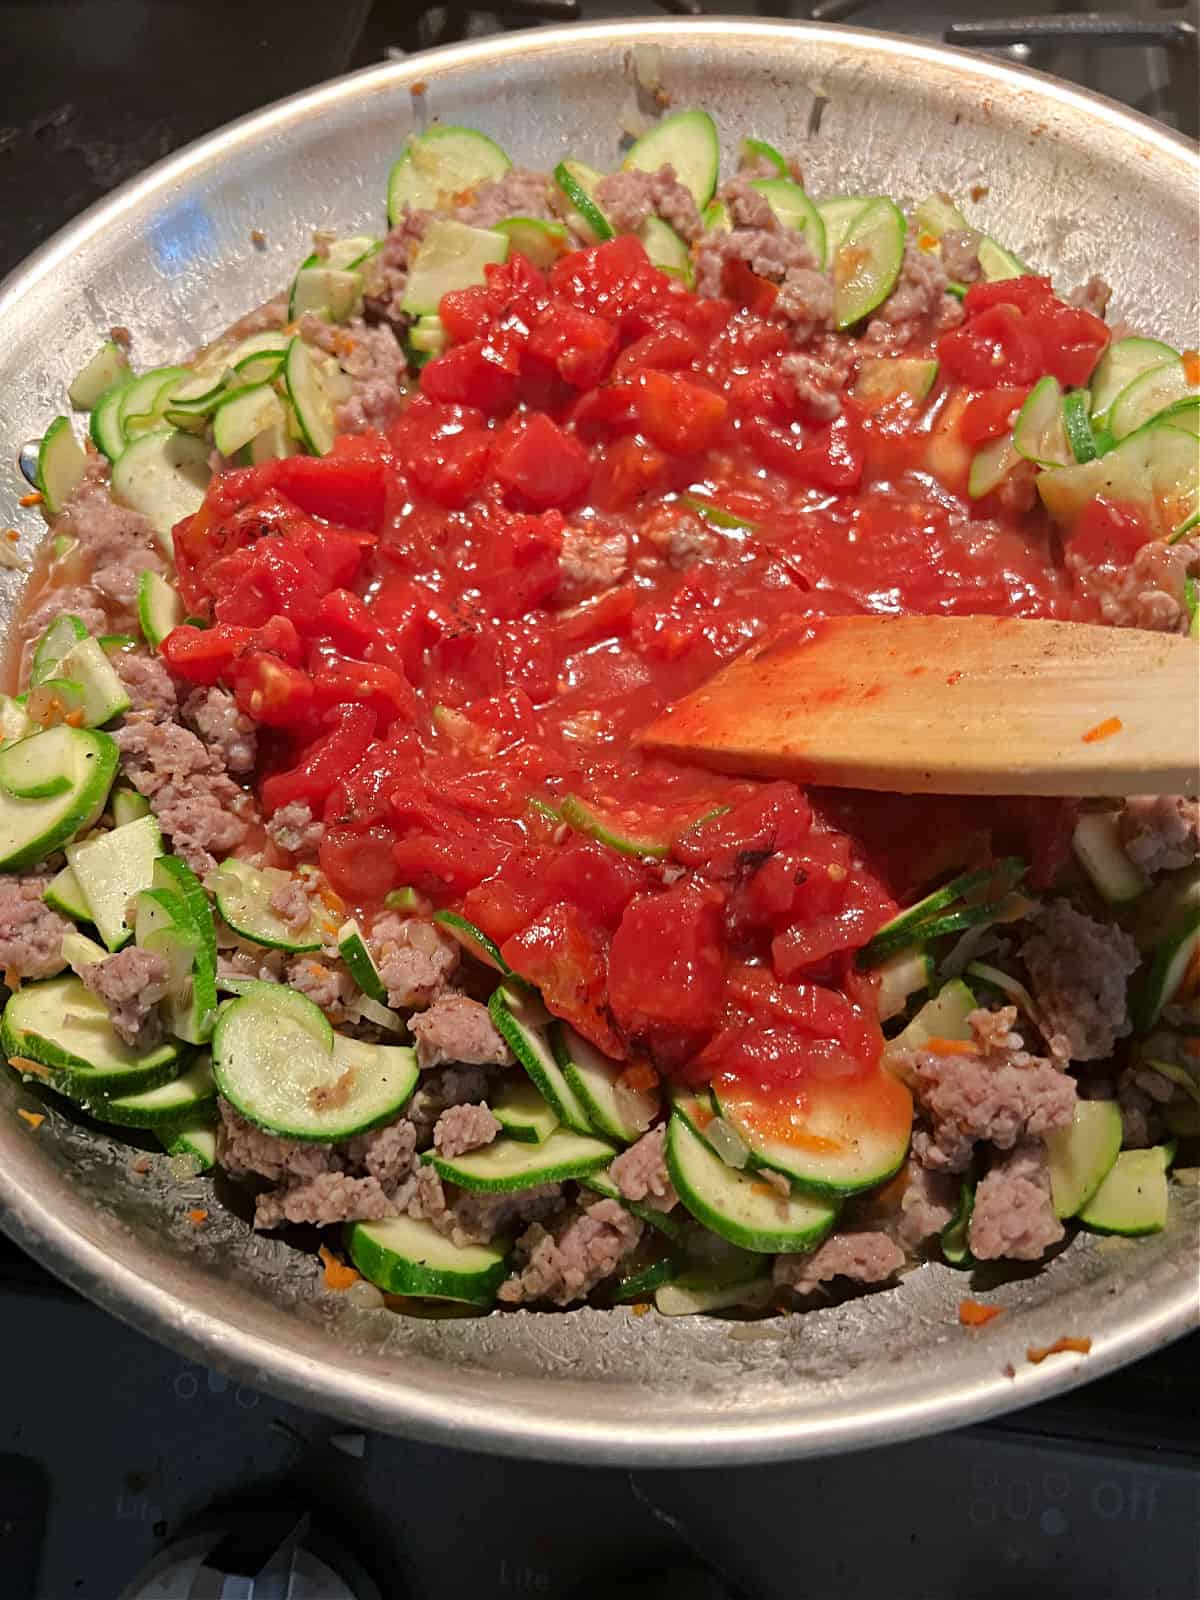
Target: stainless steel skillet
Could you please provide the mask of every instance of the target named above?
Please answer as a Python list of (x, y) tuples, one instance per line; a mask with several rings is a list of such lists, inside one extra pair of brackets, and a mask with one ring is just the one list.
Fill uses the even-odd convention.
[[(64, 387), (110, 323), (132, 326), (139, 362), (161, 361), (208, 338), (283, 283), (315, 226), (380, 226), (386, 171), (405, 134), (428, 117), (485, 125), (524, 165), (547, 167), (566, 154), (611, 164), (622, 116), (656, 78), (675, 103), (707, 105), (730, 140), (751, 131), (801, 154), (814, 193), (869, 189), (914, 199), (938, 187), (976, 198), (971, 214), (1022, 254), (1070, 284), (1098, 271), (1115, 285), (1115, 311), (1179, 345), (1197, 343), (1199, 159), (1190, 145), (1120, 107), (1039, 75), (881, 34), (783, 24), (680, 20), (572, 27), (497, 38), (370, 70), (289, 99), (193, 146), (117, 192), (41, 249), (0, 290), (1, 461), (60, 408)], [(591, 1462), (683, 1465), (771, 1459), (857, 1448), (968, 1422), (1040, 1399), (1138, 1357), (1196, 1324), (1200, 1191), (1177, 1190), (1170, 1230), (1145, 1242), (1082, 1240), (1038, 1272), (1012, 1277), (988, 1296), (1007, 1312), (980, 1333), (959, 1328), (954, 1310), (968, 1285), (949, 1269), (925, 1266), (889, 1293), (757, 1326), (595, 1311), (427, 1322), (359, 1308), (321, 1289), (313, 1262), (219, 1212), (199, 1231), (185, 1217), (195, 1194), (156, 1172), (138, 1176), (126, 1147), (54, 1114), (35, 1135), (13, 1112), (29, 1095), (7, 1074), (0, 1076), (0, 1219), (8, 1233), (86, 1296), (190, 1356), (292, 1400), (378, 1428), (497, 1452)], [(36, 518), (16, 506), (20, 485), (10, 473), (0, 485), (0, 518), (36, 540)], [(1091, 1337), (1091, 1353), (1029, 1364), (1025, 1352), (1066, 1335)], [(18, 592), (16, 575), (0, 571), (6, 617)]]

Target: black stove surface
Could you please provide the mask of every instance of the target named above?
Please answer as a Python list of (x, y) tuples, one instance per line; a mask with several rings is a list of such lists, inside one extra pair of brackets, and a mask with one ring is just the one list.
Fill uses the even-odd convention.
[[(85, 1304), (0, 1240), (0, 1327), (8, 1362), (0, 1414), (0, 1600), (111, 1600), (163, 1549), (195, 1529), (306, 1513), (352, 1547), (384, 1596), (656, 1596), (656, 1600), (863, 1595), (885, 1589), (891, 1600), (1108, 1600), (1195, 1600), (1200, 1594), (1200, 1479), (1196, 1453), (1200, 1395), (1200, 1334), (1083, 1390), (976, 1430), (834, 1460), (731, 1471), (634, 1472), (509, 1463), (348, 1431), (184, 1361)], [(0, 115), (0, 275), (87, 205), (171, 149), (284, 94), (400, 50), (570, 9), (572, 0), (531, 0), (499, 17), (481, 8), (347, 0), (313, 15), (290, 0), (153, 0), (0, 0), (0, 30), (9, 63)], [(851, 19), (939, 36), (946, 22), (1027, 9), (998, 3), (902, 5), (876, 0)], [(649, 13), (651, 1), (582, 0), (586, 16)], [(789, 5), (730, 0), (712, 10), (787, 14)], [(1135, 74), (1129, 100), (1156, 104)], [(266, 1587), (242, 1586), (243, 1600), (268, 1600)], [(700, 9), (692, 0), (672, 0), (665, 10)]]

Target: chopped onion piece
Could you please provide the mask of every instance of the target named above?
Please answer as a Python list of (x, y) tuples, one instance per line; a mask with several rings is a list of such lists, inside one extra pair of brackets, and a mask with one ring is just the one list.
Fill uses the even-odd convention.
[(390, 1009), (366, 995), (360, 995), (346, 1008), (352, 1013), (383, 1028), (398, 1032), (404, 1030), (404, 1023), (399, 1013)]
[(749, 1158), (749, 1148), (733, 1128), (722, 1118), (717, 1116), (704, 1129), (705, 1138), (726, 1165), (739, 1170), (745, 1167)]
[(636, 44), (632, 52), (635, 78), (639, 85), (650, 90), (655, 90), (660, 86), (662, 77), (662, 51), (659, 45)]

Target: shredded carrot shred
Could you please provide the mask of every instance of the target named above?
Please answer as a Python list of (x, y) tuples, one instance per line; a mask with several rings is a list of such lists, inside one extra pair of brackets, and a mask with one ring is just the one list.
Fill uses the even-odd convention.
[(317, 1252), (324, 1268), (324, 1283), (329, 1290), (342, 1291), (349, 1289), (361, 1276), (357, 1270), (340, 1260), (326, 1246), (321, 1246)]
[(17, 1115), (30, 1126), (30, 1128), (35, 1130), (40, 1127), (45, 1120), (44, 1114), (31, 1112), (22, 1108), (18, 1108)]
[(659, 1084), (659, 1075), (648, 1062), (640, 1061), (631, 1064), (620, 1075), (620, 1079), (630, 1090), (647, 1091), (654, 1089)]
[(933, 1037), (924, 1042), (921, 1048), (930, 1054), (953, 1056), (970, 1056), (978, 1053), (976, 1044), (972, 1041)]
[(918, 237), (917, 243), (922, 251), (931, 252), (936, 246), (938, 241), (934, 235), (927, 233), (921, 233)]
[(1189, 349), (1182, 352), (1182, 360), (1184, 373), (1187, 383), (1193, 387), (1200, 386), (1200, 352), (1194, 349)]
[(1049, 1356), (1057, 1353), (1072, 1352), (1087, 1355), (1092, 1347), (1092, 1339), (1085, 1337), (1064, 1336), (1045, 1347), (1029, 1347), (1026, 1352), (1027, 1360), (1033, 1364), (1039, 1364)]
[(194, 1208), (187, 1211), (188, 1218), (192, 1225), (196, 1227), (200, 1227), (207, 1221), (209, 1214), (206, 1209), (198, 1208)]
[(19, 498), (19, 505), (24, 508), (34, 506), (42, 503), (44, 496), (38, 491), (33, 491)]
[(973, 1300), (961, 1300), (958, 1305), (958, 1318), (961, 1325), (971, 1327), (984, 1326), (1002, 1314), (1003, 1308), (996, 1306), (989, 1306)]
[(5, 969), (3, 973), (3, 983), (13, 992), (20, 988), (22, 980), (20, 974), (13, 969)]
[(20, 536), (19, 532), (13, 528), (9, 528), (4, 531), (4, 536), (7, 541), (13, 543), (19, 542)]
[(1081, 736), (1082, 742), (1089, 743), (1099, 742), (1107, 739), (1122, 731), (1123, 723), (1119, 717), (1113, 716), (1102, 721), (1088, 730)]
[(21, 1074), (31, 1074), (39, 1077), (48, 1078), (52, 1076), (51, 1069), (38, 1062), (19, 1056), (10, 1057), (10, 1065)]

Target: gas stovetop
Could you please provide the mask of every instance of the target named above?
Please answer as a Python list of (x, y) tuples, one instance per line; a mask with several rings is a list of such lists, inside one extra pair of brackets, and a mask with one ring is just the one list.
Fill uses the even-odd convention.
[[(534, 1595), (669, 1600), (887, 1594), (890, 1600), (1194, 1600), (1200, 1592), (1196, 1419), (1200, 1414), (1200, 1335), (1059, 1401), (959, 1434), (834, 1460), (723, 1471), (631, 1473), (496, 1461), (359, 1433), (277, 1402), (172, 1355), (81, 1302), (0, 1240), (0, 1318), (9, 1365), (0, 1414), (0, 1600), (110, 1600), (119, 1595), (277, 1600)], [(7, 74), (0, 118), (0, 274), (87, 204), (180, 144), (293, 90), (385, 56), (502, 28), (652, 12), (652, 0), (528, 0), (502, 8), (347, 0), (308, 22), (294, 0), (154, 0), (59, 0), (54, 6), (0, 0), (0, 33), (20, 71)], [(1024, 19), (1002, 0), (827, 0), (811, 6), (780, 0), (669, 0), (666, 12), (811, 16), (972, 43), (1084, 82), (1194, 133), (1197, 113), (1195, 39), (1185, 7), (1105, 4), (1084, 23), (1075, 8), (1028, 0)]]

